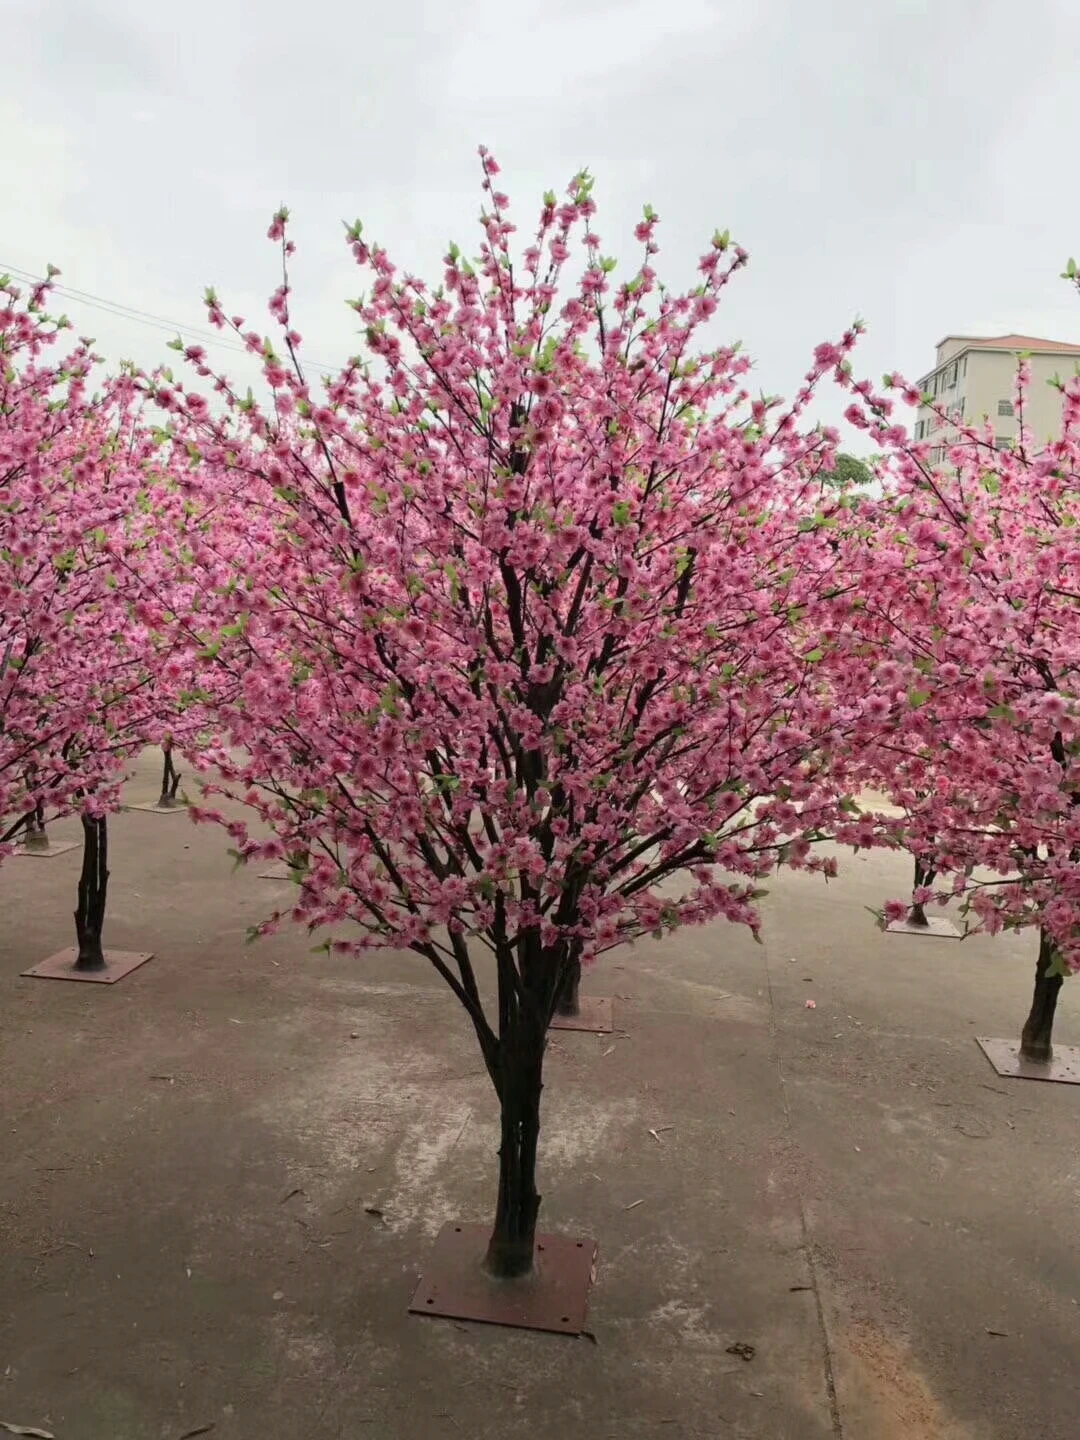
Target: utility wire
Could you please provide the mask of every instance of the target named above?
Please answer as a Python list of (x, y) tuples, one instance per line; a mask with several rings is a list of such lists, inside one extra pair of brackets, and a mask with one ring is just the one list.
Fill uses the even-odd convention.
[[(139, 323), (174, 336), (178, 334), (183, 338), (189, 337), (234, 353), (257, 357), (244, 347), (223, 338), (221, 334), (195, 326), (182, 324), (124, 304), (59, 284), (53, 284), (52, 289), (57, 295), (98, 309), (117, 318)], [(28, 284), (42, 283), (47, 278), (0, 262), (0, 271)], [(307, 364), (322, 372), (337, 372), (343, 366), (324, 364), (308, 357), (300, 356)]]

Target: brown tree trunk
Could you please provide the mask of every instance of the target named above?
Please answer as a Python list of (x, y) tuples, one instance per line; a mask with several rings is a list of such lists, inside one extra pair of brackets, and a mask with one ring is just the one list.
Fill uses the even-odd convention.
[(520, 1016), (500, 1038), (499, 1085), (501, 1132), (499, 1183), (495, 1220), (484, 1264), (491, 1275), (507, 1279), (525, 1276), (533, 1269), (536, 1226), (540, 1203), (535, 1180), (544, 1042), (544, 1030)]
[(1054, 946), (1045, 931), (1041, 931), (1032, 1006), (1022, 1031), (1020, 1052), (1023, 1059), (1036, 1063), (1047, 1064), (1053, 1059), (1052, 1032), (1056, 1007), (1063, 980), (1059, 974), (1048, 974), (1055, 957)]
[(49, 849), (49, 841), (45, 826), (43, 806), (38, 805), (28, 816), (24, 833), (23, 845), (27, 850), (40, 851), (45, 851)]
[(170, 743), (163, 746), (164, 761), (161, 794), (158, 802), (161, 807), (172, 808), (176, 802), (176, 796), (181, 776), (174, 766), (172, 758), (172, 747)]
[(107, 861), (107, 822), (105, 817), (93, 818), (85, 814), (82, 818), (84, 841), (82, 868), (78, 885), (78, 903), (74, 915), (78, 944), (78, 953), (74, 968), (81, 971), (94, 971), (104, 969), (106, 964), (102, 944), (102, 933), (105, 911), (108, 876)]
[[(914, 889), (931, 886), (936, 878), (936, 871), (930, 868), (929, 864), (916, 857), (915, 866)], [(907, 920), (908, 924), (925, 928), (930, 928), (924, 905), (913, 901)]]
[(578, 946), (569, 961), (565, 980), (561, 989), (555, 1013), (564, 1016), (576, 1016), (580, 1014), (580, 985), (582, 969), (580, 958), (580, 946)]

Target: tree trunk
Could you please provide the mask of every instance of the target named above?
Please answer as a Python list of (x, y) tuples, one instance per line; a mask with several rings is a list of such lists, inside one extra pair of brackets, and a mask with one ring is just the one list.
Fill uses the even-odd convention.
[[(932, 885), (936, 876), (936, 871), (916, 856), (914, 886), (915, 890)], [(906, 923), (920, 927), (929, 928), (929, 923), (923, 903), (913, 902)]]
[(540, 1123), (539, 1119), (544, 1041), (543, 1029), (521, 1017), (500, 1037), (499, 1086), (501, 1133), (499, 1185), (495, 1219), (484, 1265), (492, 1276), (509, 1279), (528, 1275), (533, 1269), (536, 1225), (541, 1200), (536, 1188), (535, 1171)]
[(74, 915), (78, 944), (78, 953), (74, 968), (83, 971), (104, 969), (106, 964), (102, 944), (102, 933), (105, 911), (108, 876), (107, 861), (107, 822), (105, 817), (94, 818), (85, 814), (81, 817), (84, 835), (84, 844), (82, 868), (78, 886), (78, 906)]
[(579, 993), (582, 970), (579, 951), (571, 957), (568, 965), (566, 978), (562, 987), (556, 1009), (557, 1014), (564, 1016), (576, 1016), (580, 1014), (580, 997)]
[(49, 842), (45, 826), (43, 807), (39, 805), (28, 815), (24, 834), (23, 845), (27, 850), (43, 851), (49, 849)]
[(1052, 1030), (1058, 997), (1063, 983), (1062, 976), (1047, 974), (1055, 958), (1053, 943), (1045, 931), (1040, 931), (1040, 941), (1032, 1006), (1022, 1031), (1020, 1052), (1023, 1059), (1036, 1063), (1047, 1064), (1053, 1059)]
[(159, 804), (164, 807), (172, 807), (175, 803), (175, 799), (181, 775), (174, 767), (172, 757), (172, 748), (171, 743), (163, 746), (164, 763), (163, 768), (162, 787)]

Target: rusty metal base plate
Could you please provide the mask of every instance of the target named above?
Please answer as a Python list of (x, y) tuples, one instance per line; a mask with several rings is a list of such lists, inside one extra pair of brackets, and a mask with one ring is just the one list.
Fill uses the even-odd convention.
[(887, 933), (917, 936), (927, 938), (942, 938), (961, 939), (959, 929), (948, 920), (940, 917), (928, 917), (928, 924), (924, 926), (913, 924), (906, 920), (891, 923), (886, 927)]
[(610, 996), (581, 996), (579, 1002), (579, 1014), (571, 1016), (556, 1013), (551, 1022), (550, 1028), (558, 1030), (567, 1030), (597, 1033), (611, 1033), (613, 1029), (613, 1002)]
[(1048, 1064), (1039, 1064), (1020, 1057), (1020, 1044), (1018, 1040), (994, 1039), (976, 1037), (976, 1041), (997, 1073), (1002, 1076), (1071, 1084), (1080, 1084), (1080, 1047), (1054, 1045), (1053, 1058)]
[(82, 971), (74, 969), (77, 952), (73, 946), (45, 959), (21, 974), (27, 977), (44, 978), (111, 984), (115, 983), (152, 958), (152, 952), (133, 952), (105, 950), (105, 969), (93, 971)]
[(162, 805), (160, 801), (135, 803), (126, 804), (123, 808), (127, 810), (131, 810), (161, 815), (183, 814), (187, 812), (188, 802), (177, 799), (171, 805)]
[(15, 853), (17, 857), (51, 859), (81, 848), (81, 842), (77, 841), (50, 841), (46, 847), (34, 847), (23, 845), (17, 847)]
[(572, 1335), (583, 1333), (597, 1256), (596, 1241), (556, 1235), (537, 1235), (534, 1274), (514, 1280), (498, 1280), (482, 1268), (491, 1231), (486, 1225), (449, 1223), (442, 1228), (409, 1307), (409, 1313)]

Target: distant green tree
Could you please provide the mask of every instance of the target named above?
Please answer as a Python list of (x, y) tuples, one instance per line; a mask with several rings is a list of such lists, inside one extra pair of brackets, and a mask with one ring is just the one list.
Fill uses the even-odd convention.
[(824, 477), (827, 482), (839, 489), (870, 486), (873, 482), (873, 474), (866, 462), (850, 454), (842, 452), (837, 455), (835, 467)]

